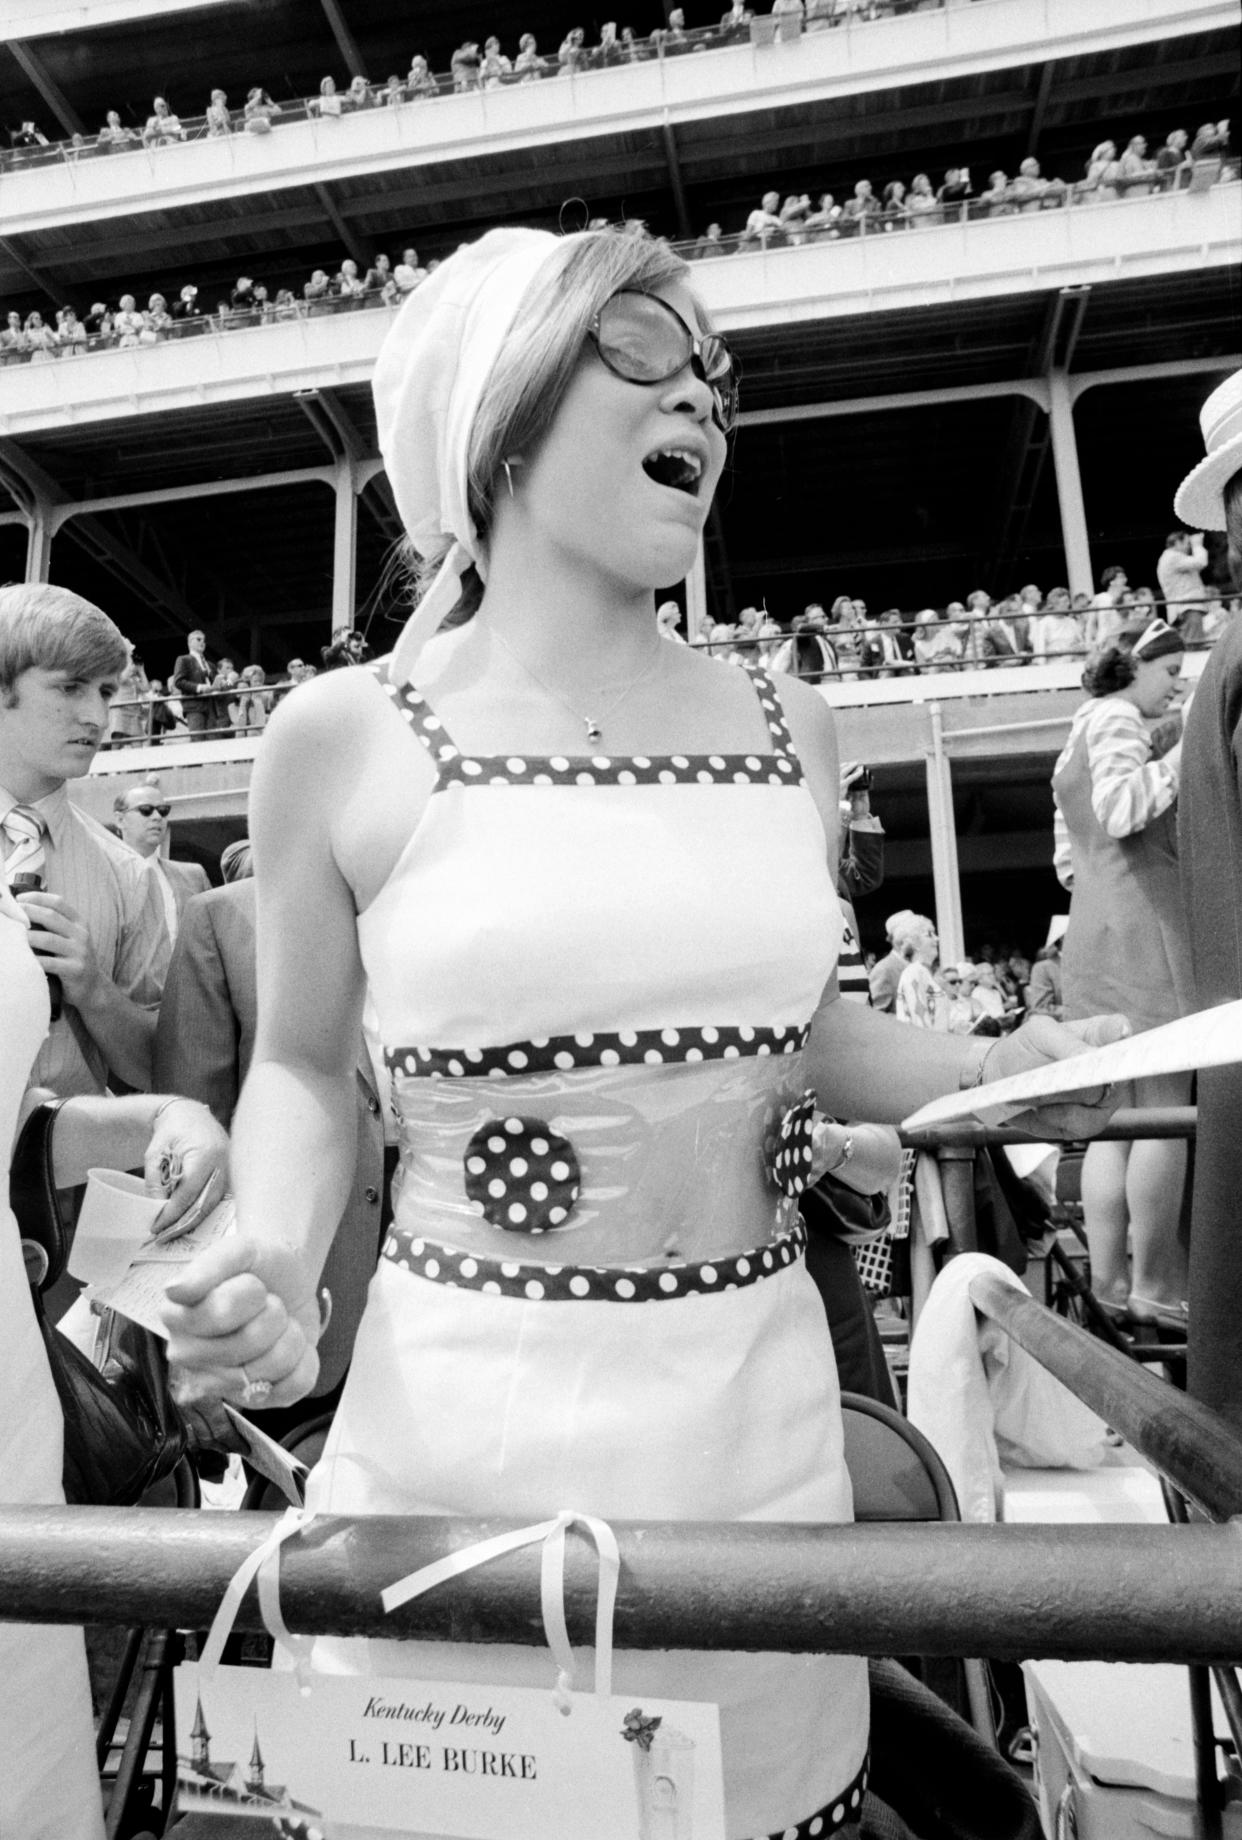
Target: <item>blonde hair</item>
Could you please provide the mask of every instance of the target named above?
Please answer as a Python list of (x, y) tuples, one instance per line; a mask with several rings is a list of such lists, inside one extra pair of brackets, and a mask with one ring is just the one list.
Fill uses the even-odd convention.
[(73, 671), (88, 680), (121, 675), (128, 665), (130, 649), (120, 630), (101, 609), (66, 589), (48, 584), (25, 584), (0, 587), (0, 693), (11, 694), (19, 678), (30, 669)]

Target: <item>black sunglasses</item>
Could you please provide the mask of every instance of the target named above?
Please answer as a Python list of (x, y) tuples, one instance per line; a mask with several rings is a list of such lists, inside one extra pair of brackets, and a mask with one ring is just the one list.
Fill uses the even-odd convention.
[(700, 339), (674, 308), (657, 296), (623, 289), (605, 303), (587, 329), (605, 367), (623, 380), (643, 385), (666, 382), (690, 364), (695, 376), (709, 385), (715, 401), (713, 416), (721, 430), (728, 435), (736, 423), (739, 405), (738, 368), (724, 337), (711, 332)]
[(142, 804), (128, 809), (131, 814), (135, 812), (147, 818), (157, 813), (162, 817), (167, 818), (171, 811), (171, 803), (163, 803), (161, 804)]

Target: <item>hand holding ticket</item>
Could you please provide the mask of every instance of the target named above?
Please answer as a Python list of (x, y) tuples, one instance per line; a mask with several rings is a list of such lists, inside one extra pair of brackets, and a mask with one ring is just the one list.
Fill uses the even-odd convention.
[(1242, 1003), (1242, 999), (1202, 1011), (1140, 1034), (1061, 1059), (933, 1101), (906, 1118), (904, 1128), (911, 1129), (972, 1117), (996, 1123), (988, 1114), (1002, 1108), (1003, 1115), (1012, 1115), (1013, 1108), (1046, 1110), (1039, 1102), (1064, 1094), (1080, 1093), (1149, 1075), (1190, 1071), (1242, 1061)]

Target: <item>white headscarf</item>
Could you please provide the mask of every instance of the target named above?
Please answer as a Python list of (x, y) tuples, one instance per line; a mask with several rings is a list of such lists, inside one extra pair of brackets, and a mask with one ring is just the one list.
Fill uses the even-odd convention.
[(486, 580), (486, 546), (469, 513), (468, 456), (472, 428), (487, 381), (525, 295), (544, 269), (581, 239), (527, 229), (499, 229), (460, 249), (408, 297), (382, 347), (373, 379), (379, 445), (399, 513), (416, 550), (425, 555), (451, 538), (450, 551), (394, 648), (392, 673), (398, 682), (407, 680), (416, 656), (459, 599), (463, 576), (471, 563)]

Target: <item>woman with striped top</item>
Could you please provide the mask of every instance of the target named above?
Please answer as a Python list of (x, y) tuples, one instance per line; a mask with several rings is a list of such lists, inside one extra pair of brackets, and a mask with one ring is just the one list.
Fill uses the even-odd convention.
[[(1156, 757), (1148, 724), (1167, 711), (1178, 690), (1184, 644), (1177, 633), (1160, 620), (1140, 632), (1126, 631), (1089, 661), (1083, 680), (1089, 699), (1079, 708), (1053, 775), (1057, 875), (1073, 897), (1062, 959), (1065, 1014), (1068, 1019), (1108, 1010), (1126, 1015), (1136, 1030), (1157, 1026), (1193, 1009), (1187, 928), (1179, 881), (1175, 820), (1182, 744)], [(1181, 1142), (1093, 1143), (1083, 1165), (1083, 1201), (1095, 1292), (1104, 1304), (1148, 1320), (1175, 1321), (1183, 1313), (1184, 1273), (1176, 1234), (1186, 1162)], [(1143, 1105), (1185, 1104), (1189, 1095), (1186, 1075), (1138, 1081), (1128, 1103)], [(1132, 1239), (1133, 1273), (1126, 1266), (1127, 1228)]]

